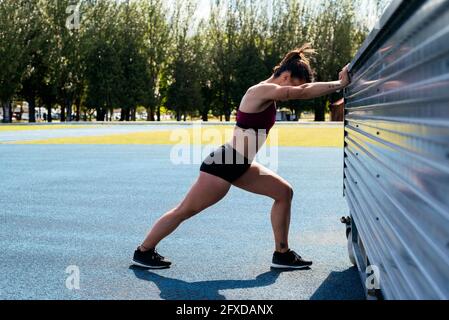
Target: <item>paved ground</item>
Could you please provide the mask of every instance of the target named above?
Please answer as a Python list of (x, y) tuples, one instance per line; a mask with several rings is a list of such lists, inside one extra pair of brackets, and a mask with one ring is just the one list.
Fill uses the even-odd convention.
[[(273, 248), (269, 213), (271, 201), (236, 189), (221, 203), (185, 224), (173, 235), (162, 243), (159, 250), (175, 262), (173, 269), (156, 272), (130, 268), (130, 257), (152, 223), (165, 211), (175, 206), (196, 178), (198, 166), (173, 166), (169, 160), (170, 146), (0, 145), (0, 218), (1, 222), (0, 245), (2, 256), (0, 267), (0, 299), (289, 299), (363, 299), (363, 293), (357, 272), (348, 261), (344, 228), (338, 220), (349, 212), (342, 194), (342, 151), (334, 148), (281, 148), (279, 173), (287, 178), (296, 189), (291, 234), (291, 245), (303, 255), (314, 260), (315, 266), (311, 270), (292, 272), (274, 272), (269, 267)], [(81, 271), (80, 290), (72, 292), (66, 288), (66, 267), (76, 265)]]

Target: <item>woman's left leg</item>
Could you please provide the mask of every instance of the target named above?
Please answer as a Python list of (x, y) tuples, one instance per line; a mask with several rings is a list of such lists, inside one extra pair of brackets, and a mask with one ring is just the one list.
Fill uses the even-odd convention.
[(236, 181), (233, 185), (239, 188), (247, 191), (253, 193), (270, 197), (275, 201), (271, 214), (271, 218), (276, 246), (276, 251), (282, 253), (289, 251), (289, 232), (291, 217), (291, 206), (294, 192), (292, 187), (288, 182), (272, 171), (257, 163), (253, 163), (251, 167), (241, 178)]

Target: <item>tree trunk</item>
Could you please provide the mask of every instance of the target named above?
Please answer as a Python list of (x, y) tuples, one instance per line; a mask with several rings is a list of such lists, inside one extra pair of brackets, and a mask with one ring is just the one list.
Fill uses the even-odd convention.
[(125, 114), (125, 121), (128, 122), (130, 121), (130, 111), (127, 107), (125, 110), (126, 111)]
[(3, 115), (3, 122), (6, 123), (12, 123), (12, 109), (10, 101), (5, 101), (7, 102), (2, 103)]
[(78, 123), (81, 119), (81, 99), (79, 98), (77, 98), (75, 103), (76, 105), (76, 120)]
[(61, 110), (60, 121), (62, 122), (66, 122), (66, 115), (65, 110), (66, 112), (65, 104), (66, 103), (60, 105)]
[(71, 122), (72, 120), (72, 103), (71, 99), (67, 99), (66, 102), (67, 118), (67, 122)]
[(35, 123), (36, 121), (36, 104), (35, 97), (30, 97), (28, 102), (29, 106), (29, 123)]
[(47, 119), (48, 123), (52, 123), (52, 108), (51, 104), (48, 104), (47, 109)]
[(103, 108), (97, 108), (97, 113), (96, 120), (99, 122), (104, 122), (105, 118), (105, 112)]
[(130, 110), (127, 108), (121, 108), (121, 117), (120, 121), (124, 121), (128, 122), (130, 119)]
[(231, 113), (229, 109), (230, 109), (228, 98), (228, 95), (226, 91), (225, 92), (223, 96), (223, 100), (224, 112), (225, 120), (226, 122), (230, 122), (230, 115)]
[(225, 111), (225, 120), (226, 122), (230, 122), (231, 120), (231, 111), (227, 109)]
[(23, 112), (23, 105), (20, 106), (20, 111), (16, 117), (17, 121), (21, 121), (22, 120)]
[(137, 110), (136, 109), (138, 108), (131, 108), (130, 113), (130, 117), (132, 122), (133, 120), (135, 123), (136, 119), (136, 114)]
[(205, 110), (203, 110), (202, 115), (202, 121), (204, 122), (208, 122), (208, 118), (209, 110), (207, 109)]
[(300, 121), (302, 114), (301, 107), (295, 107), (294, 111), (296, 116), (296, 121)]
[(319, 106), (315, 108), (315, 122), (324, 122), (325, 120), (325, 108), (323, 104), (321, 102)]
[(155, 115), (154, 108), (152, 107), (147, 107), (147, 121), (154, 122), (155, 120)]
[(160, 106), (158, 106), (157, 109), (156, 114), (157, 112), (157, 121), (160, 122), (161, 122), (161, 115)]

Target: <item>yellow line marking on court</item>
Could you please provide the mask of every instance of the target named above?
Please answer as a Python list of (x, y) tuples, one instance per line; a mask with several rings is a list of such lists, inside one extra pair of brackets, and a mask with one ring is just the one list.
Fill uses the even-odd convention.
[[(210, 144), (215, 145), (219, 145), (229, 141), (232, 136), (232, 127), (226, 126), (203, 126), (200, 130), (193, 128), (177, 129), (169, 131), (154, 131), (94, 136), (55, 138), (42, 140), (9, 142), (5, 144), (41, 145), (145, 145), (206, 145)], [(343, 147), (344, 143), (344, 129), (339, 127), (310, 127), (288, 126), (280, 126), (274, 128), (267, 143), (272, 146), (278, 140), (277, 145), (285, 147)]]

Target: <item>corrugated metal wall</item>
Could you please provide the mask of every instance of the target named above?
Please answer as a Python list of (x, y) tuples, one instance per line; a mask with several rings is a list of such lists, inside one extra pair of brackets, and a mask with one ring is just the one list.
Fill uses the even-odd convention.
[(345, 129), (345, 192), (358, 232), (371, 265), (377, 266), (380, 271), (380, 283), (383, 295), (388, 299), (449, 299), (449, 0), (436, 0), (420, 1), (409, 0), (394, 2), (387, 11), (376, 30), (369, 37), (351, 65), (352, 83), (346, 91)]

